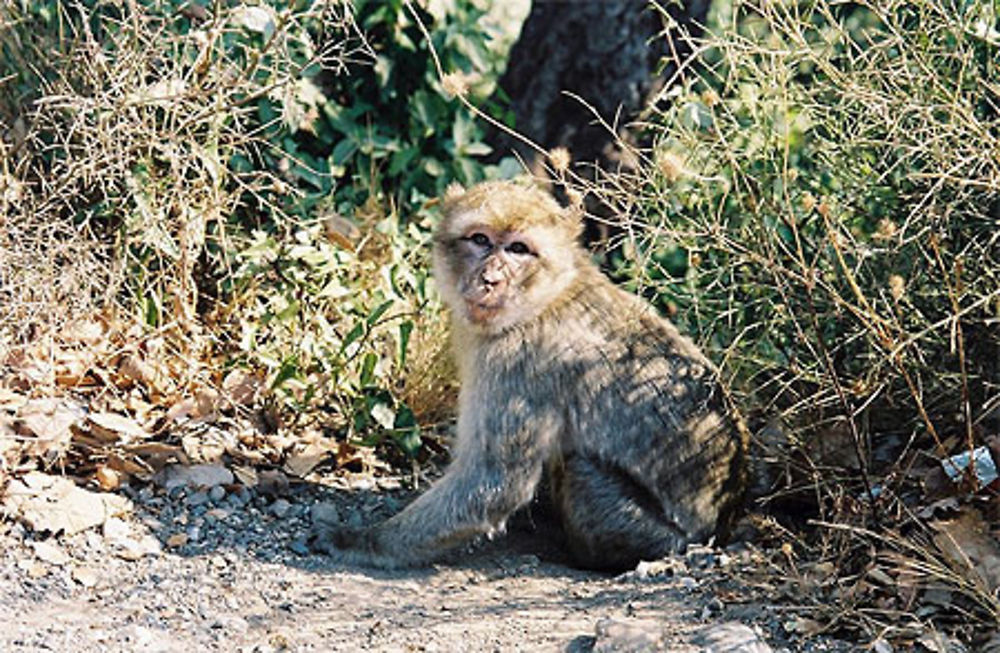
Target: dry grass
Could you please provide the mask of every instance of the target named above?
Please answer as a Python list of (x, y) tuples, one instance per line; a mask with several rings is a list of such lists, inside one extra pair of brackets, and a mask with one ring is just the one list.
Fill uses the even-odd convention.
[[(1000, 432), (1000, 123), (1000, 88), (997, 84), (1000, 19), (993, 4), (937, 2), (735, 2), (720, 9), (707, 35), (692, 42), (697, 59), (684, 64), (661, 102), (637, 125), (649, 135), (649, 148), (621, 143), (627, 165), (590, 185), (577, 178), (578, 190), (596, 195), (615, 217), (608, 225), (618, 237), (610, 258), (616, 273), (652, 299), (713, 354), (755, 426), (759, 457), (769, 463), (763, 493), (770, 506), (806, 505), (824, 526), (813, 554), (834, 555), (846, 574), (873, 563), (871, 553), (912, 536), (931, 519), (914, 515), (939, 496), (990, 502), (994, 494), (968, 477), (962, 485), (943, 480), (941, 458), (985, 445)], [(968, 613), (995, 625), (998, 617), (990, 584), (964, 582), (937, 544), (920, 539), (920, 557), (909, 547), (894, 547), (920, 571), (906, 577), (922, 590), (942, 586), (967, 599)], [(881, 534), (859, 550), (855, 545), (860, 532)], [(897, 597), (879, 603), (887, 615), (901, 606)], [(862, 601), (850, 615), (872, 614), (873, 603)], [(877, 630), (868, 617), (855, 622), (874, 636)]]
[[(347, 75), (349, 66), (373, 64), (375, 55), (353, 21), (350, 5), (336, 0), (306, 3), (181, 5), (165, 0), (118, 3), (39, 3), (0, 6), (0, 123), (5, 125), (0, 142), (0, 366), (19, 366), (26, 357), (58, 359), (58, 332), (68, 324), (96, 319), (127, 336), (125, 346), (171, 377), (168, 394), (145, 387), (144, 395), (170, 406), (209, 387), (221, 388), (225, 373), (240, 366), (264, 383), (263, 399), (278, 426), (309, 420), (353, 438), (368, 438), (377, 428), (368, 412), (382, 402), (395, 411), (398, 396), (413, 400), (412, 410), (438, 419), (452, 389), (451, 373), (439, 361), (444, 323), (426, 283), (426, 215), (413, 217), (407, 230), (394, 210), (373, 198), (347, 219), (338, 214), (332, 198), (318, 202), (300, 190), (303, 176), (327, 177), (290, 153), (285, 144), (310, 131), (325, 100), (318, 75)], [(116, 366), (124, 360), (120, 352), (94, 364)], [(108, 370), (94, 368), (89, 377), (108, 378)]]
[[(180, 14), (167, 2), (149, 2), (120, 11), (108, 6), (52, 4), (58, 15), (44, 21), (37, 13), (8, 4), (2, 8), (0, 75), (8, 99), (0, 109), (6, 129), (2, 143), (4, 253), (0, 265), (3, 293), (0, 333), (4, 339), (25, 340), (38, 329), (55, 328), (76, 314), (117, 303), (157, 327), (172, 322), (191, 330), (199, 298), (199, 265), (225, 269), (236, 244), (231, 241), (231, 216), (258, 210), (274, 222), (289, 218), (273, 198), (293, 191), (264, 165), (239, 173), (229, 166), (234, 157), (258, 162), (273, 150), (255, 113), (258, 98), (285, 96), (283, 121), (294, 121), (301, 104), (293, 96), (305, 67), (318, 64), (337, 70), (364, 51), (345, 8), (339, 3), (316, 3), (308, 11), (278, 13), (263, 7), (216, 7), (215, 13)], [(305, 25), (321, 20), (329, 27), (323, 43), (313, 42)]]

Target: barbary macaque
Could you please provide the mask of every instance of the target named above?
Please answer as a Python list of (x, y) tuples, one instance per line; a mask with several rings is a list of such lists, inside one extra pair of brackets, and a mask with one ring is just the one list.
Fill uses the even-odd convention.
[(402, 512), (371, 529), (320, 528), (313, 544), (346, 562), (383, 567), (413, 566), (431, 562), (458, 545), (503, 531), (510, 515), (532, 499), (545, 472), (570, 553), (581, 567), (619, 571), (726, 533), (744, 487), (744, 433), (729, 411), (713, 366), (687, 338), (643, 300), (611, 284), (577, 242), (582, 225), (578, 209), (562, 207), (543, 190), (515, 182), (486, 182), (468, 190), (450, 189), (443, 202), (444, 217), (434, 237), (434, 266), (438, 288), (452, 312), (454, 347), (461, 385), (456, 439), (447, 473)]

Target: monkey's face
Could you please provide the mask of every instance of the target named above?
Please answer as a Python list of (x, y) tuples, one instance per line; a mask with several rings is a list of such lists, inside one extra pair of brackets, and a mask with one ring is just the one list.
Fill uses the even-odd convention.
[(458, 281), (465, 316), (473, 325), (486, 326), (502, 321), (507, 322), (516, 321), (530, 288), (536, 277), (539, 253), (537, 247), (526, 235), (518, 232), (501, 232), (484, 225), (476, 224), (471, 226), (454, 242), (454, 248), (462, 264)]
[(489, 201), (449, 212), (437, 234), (435, 252), (435, 270), (439, 288), (444, 298), (458, 317), (478, 331), (495, 333), (538, 316), (570, 285), (576, 274), (575, 263), (577, 223), (563, 214), (557, 204), (546, 197), (546, 203), (539, 203), (538, 190), (522, 197), (523, 190), (501, 187), (506, 193), (502, 196), (490, 195)]

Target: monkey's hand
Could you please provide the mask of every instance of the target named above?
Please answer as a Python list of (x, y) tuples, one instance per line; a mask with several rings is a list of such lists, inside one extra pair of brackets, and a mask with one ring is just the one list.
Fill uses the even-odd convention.
[(340, 524), (325, 522), (319, 522), (314, 525), (309, 537), (311, 548), (316, 551), (333, 555), (340, 551), (364, 551), (372, 549), (368, 530), (347, 527)]
[(312, 550), (329, 555), (334, 561), (349, 565), (356, 565), (391, 569), (406, 566), (405, 562), (386, 554), (378, 544), (378, 528), (352, 528), (339, 523), (321, 521), (314, 524), (309, 537), (309, 543)]

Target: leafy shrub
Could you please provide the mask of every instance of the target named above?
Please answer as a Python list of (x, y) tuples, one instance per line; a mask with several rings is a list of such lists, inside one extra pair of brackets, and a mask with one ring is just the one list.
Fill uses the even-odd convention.
[[(410, 454), (419, 446), (418, 419), (433, 422), (447, 413), (452, 391), (450, 369), (443, 354), (444, 324), (426, 273), (432, 197), (453, 178), (472, 183), (486, 174), (474, 157), (487, 151), (469, 112), (442, 93), (428, 48), (404, 3), (277, 0), (258, 4), (200, 4), (177, 0), (144, 0), (126, 5), (93, 1), (70, 5), (50, 0), (3, 6), (0, 65), (4, 125), (2, 187), (4, 221), (13, 227), (0, 236), (6, 253), (0, 260), (0, 335), (27, 342), (79, 314), (110, 307), (166, 337), (184, 387), (219, 382), (226, 370), (239, 365), (262, 377), (283, 420), (317, 420), (347, 436), (376, 441), (389, 434)], [(482, 29), (483, 14), (472, 1), (456, 0), (435, 16), (421, 14), (441, 58), (485, 93), (502, 58)]]
[[(431, 197), (438, 197), (450, 181), (471, 184), (482, 180), (489, 171), (477, 160), (491, 150), (482, 140), (483, 131), (467, 107), (453, 100), (441, 82), (434, 57), (444, 70), (460, 75), (470, 87), (472, 99), (483, 101), (492, 90), (504, 62), (503, 44), (484, 9), (471, 0), (453, 0), (432, 15), (416, 4), (395, 0), (358, 0), (357, 19), (375, 53), (374, 65), (352, 69), (352, 74), (324, 81), (323, 88), (327, 99), (314, 127), (316, 141), (312, 146), (331, 154), (326, 162), (338, 187), (337, 197), (344, 206), (359, 206), (370, 197), (385, 194), (395, 206), (410, 210)], [(425, 38), (419, 24), (431, 25), (430, 42)]]

